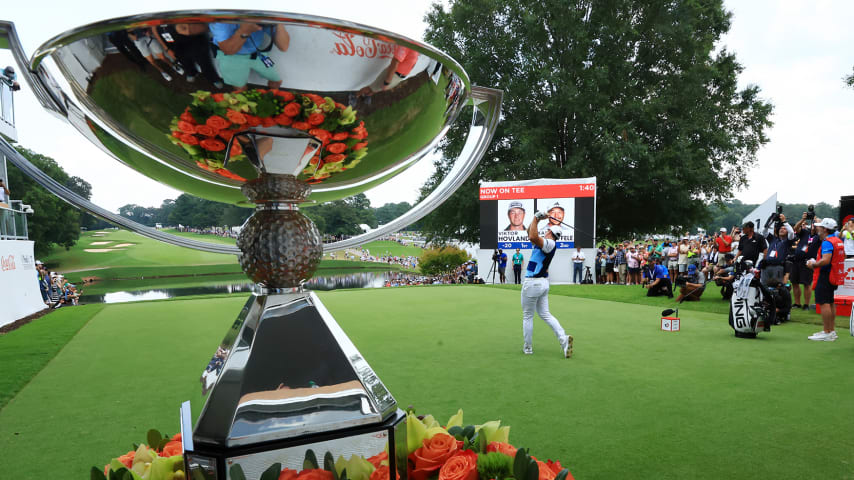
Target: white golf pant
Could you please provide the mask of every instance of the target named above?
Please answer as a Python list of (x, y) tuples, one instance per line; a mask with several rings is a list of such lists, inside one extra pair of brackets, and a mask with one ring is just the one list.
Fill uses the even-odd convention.
[(548, 303), (549, 282), (547, 278), (532, 278), (526, 277), (523, 282), (521, 293), (521, 301), (523, 313), (523, 328), (524, 344), (527, 348), (532, 346), (533, 318), (535, 312), (546, 322), (553, 331), (559, 341), (563, 339), (565, 335), (565, 331), (556, 318), (550, 314)]

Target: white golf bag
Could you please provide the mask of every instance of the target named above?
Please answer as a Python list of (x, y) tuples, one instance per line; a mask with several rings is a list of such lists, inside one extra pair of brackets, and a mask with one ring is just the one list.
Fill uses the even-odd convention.
[(729, 323), (733, 329), (736, 337), (745, 338), (755, 338), (760, 331), (770, 331), (770, 326), (774, 323), (775, 309), (773, 304), (769, 305), (766, 295), (767, 289), (761, 286), (759, 276), (754, 274), (752, 262), (746, 260), (736, 274), (733, 294), (730, 300)]

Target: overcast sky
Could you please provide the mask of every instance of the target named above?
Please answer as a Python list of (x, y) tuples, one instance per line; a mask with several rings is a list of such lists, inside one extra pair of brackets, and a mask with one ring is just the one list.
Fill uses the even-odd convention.
[[(758, 166), (751, 171), (751, 187), (732, 195), (747, 203), (759, 203), (777, 191), (781, 203), (837, 203), (840, 196), (854, 194), (851, 157), (854, 150), (854, 90), (844, 88), (842, 78), (854, 67), (854, 30), (850, 26), (854, 13), (854, 2), (846, 0), (805, 2), (796, 0), (729, 0), (724, 3), (734, 13), (731, 31), (721, 43), (734, 52), (745, 69), (740, 78), (741, 85), (757, 84), (775, 107), (769, 143), (760, 152)], [(158, 207), (164, 198), (175, 198), (181, 193), (154, 182), (114, 161), (78, 134), (73, 127), (43, 111), (24, 82), (16, 97), (16, 121), (20, 144), (57, 160), (69, 174), (83, 177), (93, 185), (93, 201), (113, 211), (128, 203)], [(69, 29), (99, 20), (151, 11), (208, 8), (237, 8), (235, 2), (178, 0), (143, 2), (4, 2), (0, 17), (14, 22), (28, 55), (51, 37)], [(422, 19), (431, 2), (427, 0), (386, 1), (374, 0), (346, 1), (314, 0), (310, 2), (254, 1), (238, 8), (281, 10), (340, 18), (386, 29), (420, 40), (425, 27)], [(406, 171), (395, 181), (366, 193), (374, 206), (396, 201), (414, 201), (420, 186), (433, 169), (428, 158)], [(0, 51), (0, 65), (13, 64), (10, 54)]]

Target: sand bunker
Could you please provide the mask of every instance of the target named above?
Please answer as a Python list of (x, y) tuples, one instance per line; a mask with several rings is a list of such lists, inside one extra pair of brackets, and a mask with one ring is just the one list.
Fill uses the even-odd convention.
[[(135, 244), (129, 243), (122, 243), (120, 244), (114, 245), (113, 248), (117, 248), (131, 246)], [(104, 243), (108, 243), (110, 242), (106, 242)], [(94, 243), (93, 244), (94, 246)]]
[(91, 236), (95, 237), (102, 237), (105, 235), (95, 234)]
[(102, 231), (98, 231), (94, 233), (101, 234), (107, 234), (110, 232)]
[(99, 241), (95, 242), (91, 242), (90, 245), (106, 245), (112, 243), (111, 241)]
[(84, 252), (91, 253), (98, 253), (111, 252), (116, 250), (117, 249), (110, 248), (106, 248), (104, 249), (84, 249)]

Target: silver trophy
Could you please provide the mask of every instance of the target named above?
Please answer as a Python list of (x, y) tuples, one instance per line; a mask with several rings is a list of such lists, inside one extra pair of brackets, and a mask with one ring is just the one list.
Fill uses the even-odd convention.
[[(181, 416), (187, 474), (192, 479), (260, 478), (270, 468), (300, 468), (355, 454), (368, 457), (388, 449), (390, 470), (406, 478), (405, 447), (399, 459), (397, 445), (405, 444), (404, 415), (387, 389), (316, 296), (301, 287), (318, 266), (323, 252), (356, 246), (395, 231), (423, 217), (453, 193), (471, 173), (491, 140), (500, 115), (501, 91), (472, 86), (464, 70), (452, 58), (426, 44), (385, 31), (340, 20), (288, 13), (245, 11), (180, 11), (119, 18), (87, 25), (52, 38), (27, 60), (12, 23), (0, 21), (0, 32), (17, 60), (21, 71), (44, 108), (67, 120), (83, 135), (127, 166), (174, 188), (210, 200), (256, 207), (240, 233), (236, 248), (172, 236), (135, 223), (88, 202), (47, 177), (0, 138), (0, 150), (17, 166), (59, 197), (120, 226), (161, 241), (212, 252), (238, 254), (240, 265), (257, 286), (202, 374), (199, 397), (182, 405)], [(467, 105), (473, 107), (473, 119), (462, 154), (441, 184), (412, 210), (378, 230), (325, 246), (314, 224), (299, 211), (299, 203), (331, 201), (356, 194), (388, 181), (431, 151)], [(63, 88), (45, 69), (46, 59), (53, 60), (68, 88)]]

